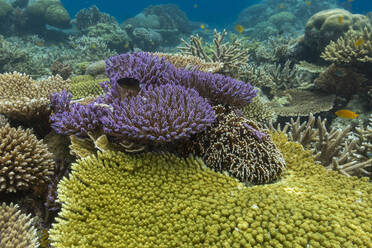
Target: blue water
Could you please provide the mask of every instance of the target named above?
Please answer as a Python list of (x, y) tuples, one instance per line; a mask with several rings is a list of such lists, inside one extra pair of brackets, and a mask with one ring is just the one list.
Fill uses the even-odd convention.
[[(145, 8), (150, 5), (165, 4), (177, 4), (181, 10), (185, 12), (190, 20), (204, 22), (216, 26), (221, 26), (231, 24), (236, 20), (239, 13), (245, 8), (253, 4), (259, 3), (261, 0), (212, 0), (176, 0), (172, 1), (160, 0), (155, 1), (147, 0), (128, 1), (108, 0), (99, 0), (91, 1), (87, 0), (83, 1), (69, 0), (62, 0), (63, 4), (73, 18), (80, 9), (90, 7), (91, 5), (95, 5), (102, 11), (108, 13), (116, 18), (120, 22), (126, 19), (134, 16), (139, 13)], [(193, 6), (197, 3), (197, 7)]]

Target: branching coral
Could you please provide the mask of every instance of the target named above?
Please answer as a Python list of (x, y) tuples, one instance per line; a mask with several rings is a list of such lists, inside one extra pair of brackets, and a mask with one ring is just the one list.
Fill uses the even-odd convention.
[[(326, 127), (326, 120), (322, 120), (319, 116), (316, 120), (311, 113), (308, 121), (301, 123), (299, 117), (295, 122), (292, 118), (290, 123), (286, 124), (282, 130), (280, 128), (276, 129), (288, 134), (289, 139), (300, 143), (304, 148), (312, 150), (315, 159), (328, 169), (332, 169), (338, 171), (343, 174), (348, 176), (353, 175), (370, 175), (370, 173), (364, 169), (372, 165), (372, 160), (368, 154), (371, 148), (371, 134), (372, 134), (370, 126), (366, 128), (361, 127), (357, 128), (357, 139), (346, 139), (352, 134), (350, 126), (342, 130), (334, 130), (328, 131)], [(316, 128), (314, 127), (316, 123)]]
[(366, 27), (362, 30), (350, 30), (346, 32), (344, 36), (339, 38), (336, 42), (331, 41), (329, 45), (325, 47), (325, 49), (321, 56), (325, 60), (340, 64), (348, 64), (363, 63), (372, 62), (372, 27)]
[(37, 139), (30, 129), (22, 130), (21, 128), (15, 129), (8, 124), (3, 127), (0, 127), (0, 192), (14, 192), (22, 190), (29, 190), (34, 186), (46, 183), (49, 179), (48, 177), (53, 174), (54, 162), (52, 158), (52, 154), (48, 151), (47, 146), (42, 141)]
[(161, 155), (152, 153), (133, 156), (118, 153), (106, 152), (80, 160), (72, 166), (72, 172), (69, 179), (62, 179), (58, 189), (58, 198), (62, 205), (62, 211), (49, 233), (53, 247), (60, 248), (74, 247), (78, 248), (89, 247), (214, 247), (293, 247), (368, 247), (372, 241), (371, 217), (372, 187), (370, 183), (354, 177), (347, 178), (334, 172), (329, 171), (314, 163), (310, 152), (304, 151), (300, 145), (289, 141), (281, 134), (273, 134), (274, 142), (283, 153), (288, 167), (287, 171), (278, 183), (248, 187), (225, 175), (208, 170), (200, 159), (190, 158), (184, 160), (168, 154)]
[(268, 183), (272, 182), (278, 179), (285, 167), (285, 162), (281, 154), (276, 148), (267, 132), (261, 130), (261, 127), (253, 121), (238, 116), (233, 112), (226, 114), (226, 110), (221, 105), (214, 108), (218, 119), (211, 129), (199, 136), (193, 142), (193, 152), (202, 157), (205, 161), (207, 166), (218, 171), (226, 171), (243, 182), (259, 184)]
[(250, 84), (242, 82), (226, 76), (199, 71), (190, 71), (183, 69), (178, 69), (164, 59), (160, 59), (156, 56), (149, 53), (138, 53), (128, 54), (128, 53), (112, 57), (107, 60), (106, 74), (110, 79), (110, 84), (115, 84), (118, 79), (123, 78), (134, 78), (138, 80), (143, 84), (178, 84), (185, 87), (196, 89), (202, 97), (206, 98), (214, 104), (226, 104), (238, 107), (248, 104), (257, 93)]
[(18, 209), (18, 205), (10, 204), (9, 206), (4, 203), (0, 206), (0, 247), (13, 248), (36, 248), (40, 246), (37, 240), (37, 234), (36, 229), (33, 225), (33, 220), (30, 215), (27, 215), (23, 213)]
[(172, 54), (168, 53), (154, 53), (154, 56), (158, 56), (160, 58), (164, 58), (169, 62), (175, 66), (177, 68), (183, 68), (189, 70), (199, 70), (201, 71), (214, 73), (218, 72), (222, 69), (223, 65), (222, 63), (218, 62), (207, 62), (202, 60), (201, 58), (191, 55)]
[(179, 47), (181, 54), (188, 55), (192, 55), (200, 58), (208, 62), (215, 62), (222, 63), (223, 66), (220, 72), (223, 74), (235, 77), (240, 67), (246, 64), (248, 59), (248, 50), (241, 49), (241, 41), (237, 39), (232, 43), (227, 42), (223, 43), (223, 40), (227, 33), (225, 29), (221, 34), (214, 29), (213, 52), (212, 56), (206, 54), (202, 46), (202, 40), (200, 36), (190, 36), (190, 41), (188, 42), (182, 39), (183, 44), (184, 42), (184, 47)]
[(0, 113), (12, 118), (18, 119), (29, 119), (39, 115), (45, 114), (49, 112), (49, 96), (52, 92), (61, 91), (69, 87), (69, 81), (65, 81), (61, 77), (57, 75), (41, 81), (35, 81), (26, 75), (15, 72), (11, 73), (0, 74)]

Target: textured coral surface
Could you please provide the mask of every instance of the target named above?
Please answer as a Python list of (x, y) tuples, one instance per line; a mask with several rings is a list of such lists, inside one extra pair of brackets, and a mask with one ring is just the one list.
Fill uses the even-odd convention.
[(246, 187), (228, 176), (214, 172), (205, 168), (201, 160), (189, 158), (185, 161), (170, 155), (145, 154), (140, 156), (130, 156), (117, 153), (101, 153), (96, 157), (89, 157), (74, 164), (70, 178), (62, 180), (58, 190), (59, 198), (63, 205), (60, 215), (50, 232), (52, 243), (55, 248), (74, 247), (359, 247), (370, 247), (372, 240), (372, 229), (370, 223), (372, 216), (372, 186), (365, 180), (339, 175), (335, 172), (326, 171), (322, 166), (315, 164), (309, 152), (305, 152), (299, 144), (288, 142), (284, 135), (274, 135), (275, 142), (283, 153), (288, 165), (288, 169), (283, 179), (277, 183), (260, 186)]

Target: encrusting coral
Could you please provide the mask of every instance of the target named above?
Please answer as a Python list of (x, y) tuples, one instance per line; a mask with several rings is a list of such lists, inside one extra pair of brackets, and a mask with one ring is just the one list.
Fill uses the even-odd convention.
[(57, 220), (50, 231), (50, 238), (54, 248), (77, 247), (129, 247), (311, 247), (343, 247), (368, 248), (372, 242), (371, 211), (372, 197), (372, 186), (366, 180), (343, 176), (335, 172), (329, 171), (315, 163), (309, 151), (304, 151), (301, 145), (288, 141), (284, 134), (273, 134), (273, 141), (283, 154), (287, 164), (287, 169), (280, 181), (272, 184), (247, 187), (226, 175), (208, 170), (200, 159), (190, 158), (183, 160), (172, 155), (148, 153), (140, 155), (128, 155), (110, 152), (98, 153), (98, 157), (91, 156), (73, 164), (69, 179), (62, 179), (58, 189), (58, 198), (62, 205), (62, 209)]
[(321, 56), (324, 60), (333, 62), (339, 64), (348, 64), (363, 63), (372, 62), (372, 26), (368, 26), (370, 27), (365, 27), (361, 30), (352, 30), (352, 29), (347, 32), (335, 42), (331, 41), (329, 45), (325, 47), (325, 49)]
[(202, 157), (208, 167), (218, 171), (226, 171), (231, 175), (243, 182), (257, 184), (270, 183), (278, 179), (285, 168), (285, 162), (282, 156), (273, 143), (267, 130), (262, 129), (256, 122), (238, 116), (233, 112), (226, 113), (226, 109), (220, 105), (213, 108), (216, 113), (216, 121), (210, 129), (198, 136), (193, 140), (192, 151), (195, 154)]
[(14, 192), (24, 190), (29, 190), (33, 187), (47, 182), (53, 173), (54, 167), (54, 162), (52, 158), (52, 154), (47, 150), (47, 146), (40, 140), (37, 139), (30, 129), (24, 130), (20, 128), (14, 129), (8, 124), (0, 128), (0, 192)]
[(0, 74), (0, 114), (6, 115), (8, 117), (16, 119), (30, 119), (36, 116), (45, 114), (50, 111), (49, 104), (49, 94), (61, 91), (69, 88), (69, 80), (65, 81), (59, 76), (53, 76), (43, 80), (38, 81), (34, 81), (30, 76), (16, 72), (11, 73)]
[(2, 203), (0, 206), (0, 247), (7, 248), (38, 248), (39, 246), (37, 234), (36, 229), (33, 225), (33, 220), (30, 215), (26, 215), (19, 210), (18, 205), (11, 204), (9, 205)]

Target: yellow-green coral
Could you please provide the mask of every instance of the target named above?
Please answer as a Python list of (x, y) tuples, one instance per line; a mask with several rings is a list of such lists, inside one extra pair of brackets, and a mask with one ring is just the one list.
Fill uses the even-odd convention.
[(103, 89), (100, 87), (100, 83), (105, 81), (108, 79), (95, 79), (91, 76), (87, 75), (79, 75), (81, 76), (72, 77), (71, 82), (70, 90), (72, 94), (74, 100), (93, 96), (97, 96), (103, 93)]
[(59, 199), (63, 204), (60, 215), (50, 232), (52, 243), (55, 248), (74, 247), (203, 247), (347, 247), (369, 247), (372, 242), (372, 228), (370, 222), (372, 218), (372, 185), (365, 180), (352, 177), (346, 177), (330, 171), (315, 163), (310, 152), (302, 149), (301, 145), (290, 141), (282, 134), (273, 134), (275, 143), (285, 156), (288, 169), (281, 181), (273, 184), (248, 187), (225, 175), (214, 172), (205, 168), (201, 160), (189, 158), (185, 161), (172, 155), (146, 154), (133, 156), (120, 153), (99, 153), (98, 158), (91, 156), (73, 165), (70, 178), (61, 180), (58, 191)]

